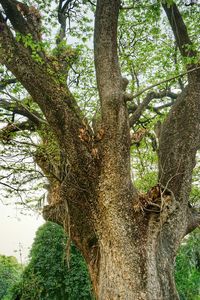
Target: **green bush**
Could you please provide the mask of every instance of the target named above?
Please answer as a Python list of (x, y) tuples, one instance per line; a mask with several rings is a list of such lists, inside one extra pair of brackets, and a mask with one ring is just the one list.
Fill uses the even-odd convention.
[(13, 285), (18, 283), (20, 280), (20, 279), (22, 272), (22, 268), (20, 264), (18, 263), (16, 258), (11, 256), (8, 256), (0, 255), (0, 299), (4, 300), (8, 300), (12, 299), (12, 292), (11, 290)]
[(66, 299), (73, 300), (81, 299), (86, 300), (92, 299), (91, 292), (91, 286), (86, 265), (80, 253), (73, 244), (71, 247), (69, 269), (66, 260), (66, 244), (67, 240), (62, 227), (52, 222), (48, 222), (40, 227), (37, 232), (30, 254), (30, 261), (27, 267), (25, 268), (20, 286), (16, 287), (21, 300), (62, 300)]
[(176, 262), (175, 273), (175, 278), (177, 287), (181, 300), (200, 300), (200, 231), (198, 230), (193, 233), (185, 240), (181, 246), (177, 256)]

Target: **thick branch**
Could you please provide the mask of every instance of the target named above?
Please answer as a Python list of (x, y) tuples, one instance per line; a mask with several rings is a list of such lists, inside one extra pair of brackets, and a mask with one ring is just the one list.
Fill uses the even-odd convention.
[(7, 86), (11, 84), (13, 84), (17, 82), (18, 81), (14, 78), (9, 78), (11, 79), (4, 79), (0, 81), (0, 90), (2, 90)]
[(192, 207), (188, 207), (188, 225), (186, 233), (187, 234), (191, 232), (196, 228), (200, 226), (200, 210), (198, 209), (196, 209)]
[(7, 17), (10, 21), (15, 31), (20, 33), (24, 35), (31, 34), (33, 38), (37, 41), (41, 39), (41, 30), (40, 25), (41, 22), (40, 17), (41, 19), (39, 12), (33, 6), (29, 7), (29, 6), (25, 4), (15, 0), (0, 0), (0, 4), (1, 4), (4, 10)]
[(20, 3), (14, 0), (0, 0), (0, 2), (4, 10), (6, 15), (10, 21), (14, 29), (22, 34), (26, 35), (26, 34), (30, 33), (27, 24), (27, 22), (22, 15), (19, 9), (17, 9), (17, 4)]
[(163, 7), (165, 11), (169, 21), (175, 37), (176, 42), (181, 53), (183, 57), (194, 57), (196, 56), (196, 52), (192, 49), (192, 43), (188, 34), (187, 28), (179, 11), (178, 8), (174, 2), (170, 5), (167, 3), (163, 3)]
[(193, 82), (190, 83), (178, 97), (169, 114), (162, 126), (159, 144), (159, 180), (164, 186), (167, 185), (173, 192), (176, 198), (187, 203), (190, 191), (192, 178), (192, 174), (195, 162), (196, 153), (199, 147), (200, 141), (199, 131), (200, 107), (199, 97), (200, 93), (199, 70), (198, 70), (193, 78)]
[(10, 142), (8, 141), (12, 140), (12, 134), (19, 131), (29, 130), (30, 131), (34, 131), (35, 129), (34, 125), (33, 123), (29, 121), (25, 121), (25, 122), (18, 123), (20, 122), (15, 123), (11, 123), (6, 126), (5, 127), (1, 129), (0, 134), (0, 140), (2, 140), (4, 142)]
[[(117, 51), (117, 31), (118, 17), (120, 5), (120, 0), (98, 0), (97, 5), (95, 19), (94, 48), (97, 83), (101, 104), (101, 113), (102, 117), (101, 124), (105, 131), (103, 142), (104, 142), (105, 148), (109, 150), (104, 157), (111, 162), (114, 169), (113, 174), (116, 172), (116, 167), (119, 167), (119, 173), (125, 168), (124, 174), (128, 172), (129, 168), (129, 154), (130, 142), (129, 129), (128, 114), (125, 101), (125, 89), (128, 83), (127, 79), (121, 77), (120, 67), (119, 67)], [(108, 160), (105, 165), (109, 165)], [(124, 158), (124, 162), (122, 161), (122, 157)], [(123, 167), (119, 166), (123, 163)], [(111, 168), (109, 171), (111, 174)]]
[[(90, 129), (86, 121), (82, 121), (82, 116), (74, 98), (59, 76), (59, 71), (56, 72), (51, 66), (47, 64), (45, 60), (40, 63), (31, 56), (31, 51), (25, 47), (19, 41), (18, 43), (1, 15), (0, 16), (0, 44), (1, 48), (0, 55), (0, 61), (8, 68), (24, 87), (28, 92), (34, 101), (38, 104), (53, 132), (56, 140), (59, 144), (59, 149), (62, 153), (62, 160), (60, 168), (63, 174), (61, 180), (65, 189), (64, 195), (69, 199), (70, 214), (77, 225), (76, 234), (83, 237), (86, 231), (90, 231), (91, 224), (86, 221), (82, 222), (81, 216), (84, 214), (86, 220), (90, 220), (91, 214), (92, 197), (96, 194), (93, 187), (97, 175), (96, 164), (96, 160), (92, 153), (94, 147)], [(61, 199), (65, 202), (65, 196)]]
[(95, 20), (94, 46), (95, 62), (97, 81), (98, 88), (102, 105), (102, 111), (107, 110), (109, 103), (117, 102), (116, 95), (119, 91), (121, 86), (121, 78), (119, 66), (118, 62), (117, 49), (117, 27), (118, 17), (120, 5), (120, 1), (108, 0), (97, 0), (97, 6)]
[(139, 119), (144, 111), (148, 106), (150, 102), (154, 99), (157, 99), (165, 97), (169, 97), (174, 99), (178, 96), (170, 91), (162, 91), (160, 92), (151, 92), (147, 94), (143, 101), (137, 108), (133, 113), (131, 117), (130, 118), (130, 127), (132, 127)]
[(32, 112), (29, 110), (19, 102), (11, 102), (4, 99), (0, 99), (0, 107), (11, 112), (15, 114), (18, 114), (26, 117), (37, 126), (42, 125), (40, 124), (45, 123), (45, 120), (41, 119), (41, 118), (37, 112), (36, 111), (32, 111)]
[[(162, 184), (168, 186), (174, 193), (175, 197), (186, 205), (187, 203), (191, 187), (193, 169), (195, 165), (195, 161), (196, 153), (199, 147), (200, 142), (199, 131), (200, 109), (199, 98), (200, 93), (199, 66), (193, 64), (196, 68), (188, 70), (188, 85), (179, 96), (176, 102), (173, 106), (169, 114), (162, 127), (160, 140), (159, 155), (159, 179)], [(186, 26), (180, 13), (175, 3), (173, 3), (169, 6), (165, 3), (163, 7), (166, 13), (173, 31), (177, 45), (183, 57), (196, 57), (196, 53), (192, 48), (192, 43), (189, 37)]]

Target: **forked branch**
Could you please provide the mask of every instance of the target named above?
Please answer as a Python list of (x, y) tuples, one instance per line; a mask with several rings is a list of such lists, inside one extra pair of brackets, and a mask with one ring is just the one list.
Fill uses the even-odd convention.
[(45, 59), (39, 62), (33, 58), (31, 49), (27, 49), (22, 43), (17, 41), (11, 30), (3, 18), (2, 14), (0, 14), (0, 43), (1, 47), (0, 58), (1, 63), (4, 64), (21, 83), (31, 96), (34, 101), (38, 104), (46, 119), (57, 137), (61, 147), (66, 148), (67, 153), (72, 164), (79, 170), (78, 161), (80, 160), (83, 165), (84, 155), (88, 156), (88, 147), (82, 143), (79, 137), (79, 129), (85, 127), (82, 121), (82, 117), (79, 109), (73, 96), (68, 89), (68, 87), (61, 84), (58, 77), (59, 73), (55, 74), (55, 72)]
[(141, 104), (135, 108), (135, 110), (130, 118), (129, 123), (131, 128), (138, 120), (139, 120), (141, 116), (144, 111), (148, 106), (150, 102), (154, 99), (159, 99), (165, 97), (175, 98), (176, 100), (177, 95), (169, 91), (166, 91), (156, 92), (153, 91), (148, 93)]
[(182, 56), (185, 57), (196, 57), (196, 51), (192, 49), (194, 48), (192, 46), (192, 42), (188, 34), (187, 28), (185, 24), (177, 6), (174, 2), (170, 5), (169, 5), (166, 1), (162, 4), (165, 11), (169, 21), (177, 44)]

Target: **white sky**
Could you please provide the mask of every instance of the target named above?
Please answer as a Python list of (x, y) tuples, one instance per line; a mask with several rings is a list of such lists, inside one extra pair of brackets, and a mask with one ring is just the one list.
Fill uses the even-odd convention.
[(13, 205), (6, 206), (0, 202), (0, 254), (11, 256), (15, 256), (19, 262), (26, 262), (27, 260), (29, 250), (31, 247), (36, 232), (39, 226), (41, 226), (44, 222), (43, 218), (37, 214), (27, 215), (21, 214), (19, 208)]

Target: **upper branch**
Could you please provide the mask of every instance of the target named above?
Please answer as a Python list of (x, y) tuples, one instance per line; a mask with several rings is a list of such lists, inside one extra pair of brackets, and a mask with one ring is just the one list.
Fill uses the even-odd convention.
[[(97, 3), (95, 18), (94, 47), (95, 64), (96, 70), (97, 85), (99, 93), (101, 105), (101, 124), (104, 129), (104, 135), (102, 143), (102, 151), (101, 153), (105, 151), (106, 155), (102, 155), (104, 160), (102, 177), (106, 175), (109, 180), (105, 180), (107, 186), (105, 189), (109, 195), (109, 190), (114, 190), (119, 192), (120, 187), (122, 191), (129, 181), (131, 188), (132, 186), (130, 175), (130, 131), (128, 119), (128, 113), (125, 98), (125, 91), (128, 81), (124, 78), (122, 78), (118, 61), (117, 44), (117, 37), (118, 17), (120, 6), (120, 0), (98, 0)], [(116, 205), (122, 205), (122, 202), (116, 199)], [(135, 192), (130, 189), (130, 193)]]
[(65, 37), (66, 33), (66, 21), (67, 17), (66, 13), (68, 6), (73, 0), (67, 0), (64, 4), (64, 0), (60, 0), (59, 2), (58, 11), (58, 20), (60, 24), (60, 28), (59, 37), (58, 37), (56, 42), (57, 42), (58, 45)]
[(14, 102), (7, 101), (6, 99), (0, 99), (0, 107), (1, 107), (6, 110), (10, 111), (14, 114), (18, 114), (26, 117), (37, 126), (41, 125), (42, 123), (44, 124), (45, 122), (36, 111), (31, 111), (26, 107), (19, 102), (18, 101)]
[(14, 29), (19, 32), (23, 34), (27, 34), (30, 33), (27, 24), (27, 22), (22, 15), (20, 11), (19, 6), (16, 6), (20, 3), (14, 0), (1, 0), (0, 2), (4, 10), (7, 17), (10, 21)]
[[(21, 83), (31, 96), (34, 101), (38, 104), (44, 115), (58, 139), (62, 147), (66, 148), (69, 156), (72, 162), (79, 160), (79, 152), (86, 153), (86, 146), (84, 146), (79, 137), (79, 129), (84, 127), (80, 113), (75, 100), (67, 87), (59, 83), (58, 77), (56, 77), (55, 73), (51, 66), (47, 64), (45, 60), (42, 63), (38, 62), (32, 57), (30, 49), (27, 49), (22, 43), (17, 42), (11, 31), (5, 22), (3, 16), (0, 14), (0, 43), (1, 47), (0, 56), (0, 60), (13, 74)], [(77, 167), (78, 169), (78, 164), (76, 162)]]
[(132, 127), (140, 118), (145, 109), (147, 108), (150, 102), (154, 99), (159, 99), (165, 97), (176, 98), (177, 96), (177, 95), (169, 91), (164, 90), (164, 91), (157, 92), (153, 92), (153, 91), (148, 93), (141, 104), (136, 108), (134, 112), (130, 118), (130, 127)]
[(37, 41), (41, 39), (40, 32), (41, 18), (39, 12), (33, 6), (31, 7), (25, 4), (15, 0), (1, 0), (0, 3), (2, 6), (5, 12), (6, 16), (10, 21), (15, 31), (16, 31), (24, 35), (31, 34), (33, 38)]
[(6, 86), (17, 82), (18, 81), (14, 78), (9, 78), (11, 79), (4, 79), (0, 81), (0, 90), (4, 90), (2, 89), (6, 88)]
[(94, 45), (95, 63), (96, 71), (97, 83), (102, 104), (102, 109), (106, 108), (108, 102), (112, 102), (111, 95), (117, 93), (120, 88), (120, 81), (121, 79), (119, 66), (118, 62), (117, 47), (117, 31), (118, 17), (120, 5), (120, 0), (98, 0), (97, 5), (95, 19)]
[(192, 43), (188, 34), (187, 28), (179, 11), (178, 8), (175, 3), (172, 3), (169, 7), (169, 4), (165, 3), (162, 4), (167, 16), (174, 34), (176, 42), (181, 53), (183, 57), (194, 57), (196, 56), (196, 52), (192, 49)]

